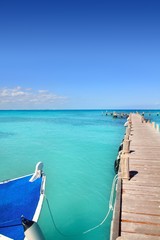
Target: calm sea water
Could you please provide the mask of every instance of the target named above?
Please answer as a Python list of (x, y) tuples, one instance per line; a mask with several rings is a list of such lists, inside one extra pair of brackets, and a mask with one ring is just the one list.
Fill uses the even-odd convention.
[[(39, 223), (47, 240), (57, 239), (58, 240), (68, 239), (87, 240), (109, 240), (111, 215), (102, 227), (85, 235), (81, 235), (82, 232), (100, 223), (108, 210), (109, 200), (112, 182), (114, 175), (114, 161), (117, 155), (118, 147), (122, 140), (125, 130), (124, 125), (125, 119), (114, 119), (110, 116), (102, 115), (102, 110), (88, 111), (77, 110), (69, 111), (0, 111), (0, 140), (1, 146), (0, 157), (1, 161), (0, 176), (0, 180), (16, 177), (30, 173), (34, 171), (35, 164), (39, 161), (44, 162), (44, 170), (47, 176), (46, 194), (49, 201), (56, 225), (62, 233), (68, 235), (81, 234), (78, 236), (72, 236), (64, 237), (57, 232), (51, 220), (46, 201), (44, 203)], [(152, 115), (147, 117), (158, 121), (160, 117), (153, 111)]]

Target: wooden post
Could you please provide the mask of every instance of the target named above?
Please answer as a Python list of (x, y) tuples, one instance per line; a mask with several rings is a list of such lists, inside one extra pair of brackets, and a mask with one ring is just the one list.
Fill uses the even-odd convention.
[(127, 133), (124, 137), (124, 141), (129, 140), (129, 135)]
[(129, 172), (129, 157), (127, 156), (124, 155), (126, 154), (122, 154), (121, 157), (121, 162), (120, 160), (121, 164), (121, 169), (122, 179), (126, 179), (129, 180), (130, 179)]
[(159, 124), (156, 124), (156, 129), (159, 133)]
[(126, 135), (130, 135), (131, 128), (128, 126), (126, 129)]
[(114, 204), (113, 218), (111, 223), (110, 240), (114, 240), (117, 239), (120, 234), (120, 228), (121, 216), (120, 212), (121, 206), (121, 197), (122, 183), (121, 178), (119, 178), (117, 184), (116, 193), (115, 206)]
[(128, 122), (128, 126), (131, 127), (132, 123), (132, 121), (130, 119)]
[(155, 122), (152, 122), (152, 127), (155, 128)]
[(130, 140), (124, 139), (123, 146), (123, 151), (124, 155), (125, 153), (129, 153), (130, 151)]
[(127, 119), (127, 121), (131, 121), (131, 115), (129, 115)]

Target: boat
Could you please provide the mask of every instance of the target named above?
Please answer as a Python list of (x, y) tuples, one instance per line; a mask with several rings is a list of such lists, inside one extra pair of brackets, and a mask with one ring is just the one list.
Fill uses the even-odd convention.
[[(26, 227), (24, 222), (31, 222), (37, 224), (38, 219), (41, 211), (44, 198), (45, 185), (46, 181), (46, 177), (43, 171), (43, 162), (38, 162), (35, 169), (35, 173), (13, 179), (0, 182), (0, 240), (8, 240), (12, 239), (17, 240), (30, 240), (25, 233)], [(30, 239), (34, 240), (34, 236)]]

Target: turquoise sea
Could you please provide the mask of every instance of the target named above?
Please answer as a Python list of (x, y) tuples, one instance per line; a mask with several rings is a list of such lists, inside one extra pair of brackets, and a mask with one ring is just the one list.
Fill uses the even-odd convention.
[[(13, 178), (33, 172), (37, 162), (41, 160), (44, 164), (44, 170), (47, 176), (46, 193), (57, 228), (67, 237), (61, 235), (54, 227), (48, 208), (46, 201), (44, 203), (39, 222), (46, 239), (51, 240), (75, 239), (80, 240), (109, 240), (111, 214), (105, 223), (99, 228), (85, 235), (81, 235), (81, 233), (93, 227), (101, 222), (107, 213), (112, 183), (114, 176), (114, 161), (116, 158), (119, 145), (122, 141), (125, 130), (124, 125), (126, 119), (114, 119), (110, 116), (103, 115), (101, 110), (56, 110), (50, 111), (39, 110), (33, 111), (26, 110), (24, 111), (0, 111), (0, 138), (1, 146), (0, 157), (1, 161), (0, 176), (0, 180)], [(152, 111), (150, 115), (148, 110), (145, 117), (160, 123), (160, 115), (157, 116), (157, 111)]]

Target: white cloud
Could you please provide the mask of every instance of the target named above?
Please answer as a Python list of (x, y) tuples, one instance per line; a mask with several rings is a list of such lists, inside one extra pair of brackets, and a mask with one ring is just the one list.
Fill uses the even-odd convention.
[(13, 98), (15, 96), (21, 96), (26, 95), (26, 93), (21, 91), (16, 91), (12, 92), (12, 94)]
[(20, 87), (15, 87), (17, 88), (9, 89), (11, 88), (6, 88), (0, 89), (0, 97), (12, 97), (22, 95), (26, 95), (26, 92), (22, 91)]
[(9, 93), (7, 89), (3, 89), (2, 91), (1, 89), (0, 96), (3, 97), (9, 96)]
[(23, 88), (19, 86), (18, 86), (14, 88), (4, 88), (0, 89), (0, 108), (3, 109), (13, 108), (17, 109), (34, 108), (53, 108), (56, 106), (54, 105), (63, 104), (68, 98), (63, 96), (57, 95), (47, 90), (38, 90), (34, 91), (33, 89), (29, 88)]

